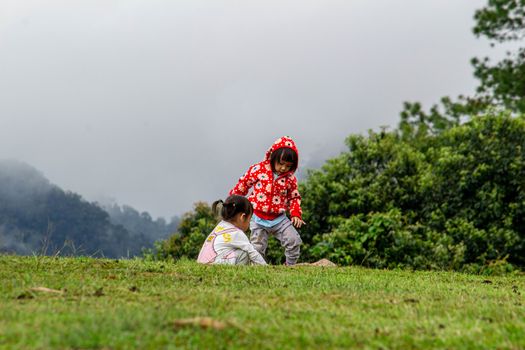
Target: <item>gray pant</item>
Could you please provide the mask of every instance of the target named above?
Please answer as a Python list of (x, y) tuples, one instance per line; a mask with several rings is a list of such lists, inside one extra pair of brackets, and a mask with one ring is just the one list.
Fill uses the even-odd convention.
[(253, 221), (250, 222), (250, 228), (251, 232), (250, 241), (257, 251), (264, 257), (268, 244), (268, 237), (270, 234), (280, 241), (281, 246), (285, 248), (286, 265), (295, 265), (300, 255), (300, 246), (302, 243), (301, 237), (287, 216), (285, 219), (276, 225), (271, 227), (266, 227), (258, 224)]

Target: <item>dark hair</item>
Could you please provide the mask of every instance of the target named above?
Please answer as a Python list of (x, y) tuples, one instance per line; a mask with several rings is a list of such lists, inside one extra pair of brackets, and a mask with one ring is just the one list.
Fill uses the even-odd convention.
[[(252, 205), (246, 197), (237, 195), (232, 195), (227, 197), (225, 201), (219, 200), (215, 201), (212, 205), (212, 210), (215, 215), (219, 214), (217, 210), (220, 210), (220, 214), (221, 218), (225, 220), (229, 220), (233, 218), (236, 214), (241, 213), (248, 215), (252, 215), (253, 211)], [(221, 204), (220, 209), (219, 204)]]
[(282, 161), (293, 163), (292, 164), (290, 171), (294, 173), (297, 168), (298, 164), (298, 158), (297, 154), (293, 149), (286, 147), (282, 147), (278, 149), (271, 153), (270, 159), (272, 170), (273, 171), (275, 172), (274, 166), (276, 162), (277, 161), (281, 162)]

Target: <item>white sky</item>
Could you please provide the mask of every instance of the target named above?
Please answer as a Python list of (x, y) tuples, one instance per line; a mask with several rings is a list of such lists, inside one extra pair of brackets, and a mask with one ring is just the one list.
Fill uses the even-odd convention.
[(499, 54), (472, 34), (474, 10), (485, 5), (486, 1), (470, 0), (256, 0), (176, 0), (1, 0), (0, 5), (0, 159), (19, 159), (39, 169), (54, 183), (92, 200), (108, 197), (154, 215), (168, 217), (188, 211), (196, 201), (223, 198), (248, 166), (261, 160), (268, 146), (279, 136), (290, 135), (296, 140), (300, 151), (300, 168), (315, 167), (342, 150), (346, 136), (387, 125), (396, 127), (403, 101), (422, 101), (427, 107), (442, 96), (472, 93), (476, 84), (469, 61), (471, 57)]

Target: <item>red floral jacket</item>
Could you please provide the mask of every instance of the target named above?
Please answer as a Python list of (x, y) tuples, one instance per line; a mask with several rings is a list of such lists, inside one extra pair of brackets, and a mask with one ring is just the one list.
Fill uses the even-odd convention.
[(255, 215), (263, 219), (272, 220), (289, 210), (291, 216), (300, 218), (302, 217), (301, 202), (301, 197), (298, 190), (297, 181), (293, 171), (280, 175), (274, 179), (270, 162), (271, 153), (282, 147), (287, 147), (293, 149), (299, 157), (297, 148), (294, 142), (291, 138), (285, 136), (278, 139), (269, 149), (266, 153), (265, 160), (259, 163), (252, 165), (245, 174), (241, 177), (236, 185), (228, 194), (244, 195), (247, 195), (251, 187), (253, 191), (248, 197), (253, 206)]

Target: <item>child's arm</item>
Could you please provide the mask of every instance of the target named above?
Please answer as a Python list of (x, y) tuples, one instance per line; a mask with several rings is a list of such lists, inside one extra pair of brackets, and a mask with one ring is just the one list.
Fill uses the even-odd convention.
[(239, 231), (235, 232), (234, 236), (231, 242), (231, 245), (236, 248), (240, 249), (248, 253), (250, 261), (251, 261), (255, 264), (260, 265), (268, 265), (264, 259), (261, 255), (253, 246), (250, 242), (245, 234)]
[(298, 190), (297, 179), (293, 177), (291, 182), (289, 191), (288, 192), (288, 198), (290, 205), (290, 215), (292, 218), (295, 217), (299, 218), (302, 222), (301, 196)]
[(238, 182), (235, 187), (230, 190), (229, 195), (237, 195), (246, 196), (250, 188), (256, 183), (257, 179), (255, 175), (259, 165), (255, 164), (250, 167), (243, 176), (241, 176)]

